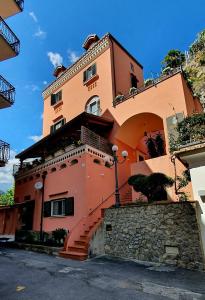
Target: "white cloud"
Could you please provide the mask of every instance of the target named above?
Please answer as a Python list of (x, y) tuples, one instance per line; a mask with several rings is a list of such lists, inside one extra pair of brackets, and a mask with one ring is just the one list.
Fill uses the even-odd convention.
[(35, 135), (33, 136), (29, 136), (28, 138), (35, 142), (35, 143), (42, 139), (42, 135), (38, 136), (39, 135)]
[(29, 12), (29, 16), (32, 18), (35, 23), (38, 23), (38, 20), (34, 12)]
[(40, 117), (42, 120), (43, 118), (43, 112)]
[(34, 34), (35, 37), (43, 39), (46, 38), (47, 34), (47, 33), (40, 28), (40, 27), (39, 25), (38, 29)]
[(75, 51), (70, 50), (66, 51), (68, 52), (68, 56), (69, 60), (71, 63), (75, 63), (79, 58), (79, 57)]
[(43, 84), (46, 85), (49, 83), (47, 81), (43, 81)]
[(58, 53), (55, 53), (50, 51), (50, 52), (47, 53), (48, 57), (49, 57), (50, 61), (55, 68), (60, 65), (62, 65), (63, 61), (63, 60), (62, 56)]
[(29, 84), (24, 87), (32, 92), (35, 92), (40, 90), (39, 86), (38, 86), (34, 84)]
[(18, 159), (15, 159), (16, 151), (12, 150), (10, 152), (10, 159), (4, 168), (0, 168), (0, 190), (6, 191), (9, 188), (14, 184), (13, 171), (13, 165), (20, 163)]

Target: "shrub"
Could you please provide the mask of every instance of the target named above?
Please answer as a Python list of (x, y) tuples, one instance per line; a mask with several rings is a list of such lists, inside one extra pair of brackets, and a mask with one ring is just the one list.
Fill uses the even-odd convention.
[(64, 241), (67, 234), (67, 231), (66, 230), (62, 228), (59, 228), (53, 231), (52, 232), (52, 236), (55, 241), (58, 245), (62, 245)]
[(150, 202), (162, 200), (167, 200), (167, 194), (166, 189), (167, 187), (171, 187), (173, 185), (174, 181), (171, 177), (169, 177), (162, 173), (151, 173), (153, 174), (147, 176), (142, 174), (135, 175), (130, 177), (128, 180), (128, 184), (132, 186), (136, 192), (139, 192), (146, 196), (149, 203)]

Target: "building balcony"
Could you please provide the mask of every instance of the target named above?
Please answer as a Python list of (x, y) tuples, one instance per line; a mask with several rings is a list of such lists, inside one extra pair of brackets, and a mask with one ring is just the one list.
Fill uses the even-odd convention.
[(7, 143), (1, 140), (0, 141), (0, 167), (4, 167), (5, 165), (8, 161), (10, 157), (10, 145)]
[(0, 16), (0, 50), (1, 48), (0, 55), (0, 61), (1, 61), (14, 57), (18, 55), (20, 50), (20, 42), (19, 40), (10, 28)]
[(0, 7), (1, 17), (5, 19), (18, 13), (22, 12), (24, 7), (24, 0), (0, 0)]
[(9, 107), (14, 103), (15, 97), (15, 88), (0, 75), (0, 109)]

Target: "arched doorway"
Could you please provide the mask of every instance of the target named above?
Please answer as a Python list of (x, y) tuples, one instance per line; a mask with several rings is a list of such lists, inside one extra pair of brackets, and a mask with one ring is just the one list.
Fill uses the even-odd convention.
[(115, 136), (116, 140), (123, 144), (131, 149), (135, 152), (135, 160), (136, 162), (164, 155), (166, 154), (166, 144), (165, 140), (163, 122), (162, 118), (155, 114), (151, 113), (141, 113), (131, 117), (123, 123), (121, 127), (118, 130)]

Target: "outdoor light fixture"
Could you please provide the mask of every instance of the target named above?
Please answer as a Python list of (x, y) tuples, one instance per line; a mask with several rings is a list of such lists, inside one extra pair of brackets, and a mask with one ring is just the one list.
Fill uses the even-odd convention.
[(109, 157), (106, 157), (104, 158), (105, 164), (108, 163), (109, 163), (110, 166), (113, 166), (114, 164), (115, 170), (115, 207), (120, 207), (120, 195), (119, 191), (118, 176), (118, 163), (122, 164), (123, 163), (124, 163), (128, 156), (128, 152), (126, 150), (122, 151), (121, 156), (122, 154), (123, 160), (121, 161), (119, 161), (119, 159), (117, 155), (118, 147), (117, 145), (113, 145), (112, 148), (113, 156), (113, 160), (111, 163)]

